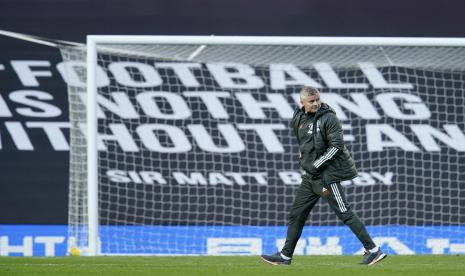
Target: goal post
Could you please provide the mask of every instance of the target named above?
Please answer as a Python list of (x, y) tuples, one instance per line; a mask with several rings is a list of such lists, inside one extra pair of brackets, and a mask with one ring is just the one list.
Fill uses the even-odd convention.
[[(86, 138), (72, 138), (70, 155), (72, 160), (70, 167), (70, 247), (77, 247), (87, 255), (112, 254), (189, 255), (256, 254), (268, 252), (282, 246), (288, 214), (301, 172), (295, 157), (298, 146), (288, 126), (293, 109), (299, 105), (297, 96), (300, 85), (314, 85), (322, 90), (322, 99), (335, 109), (345, 131), (345, 141), (352, 153), (360, 173), (359, 179), (344, 182), (349, 201), (377, 241), (394, 254), (456, 253), (460, 243), (453, 235), (465, 235), (465, 198), (460, 187), (464, 181), (465, 157), (464, 111), (465, 38), (283, 37), (149, 36), (91, 36), (87, 37), (87, 48), (61, 47), (64, 60), (73, 64), (67, 68), (79, 77), (86, 76), (85, 87), (68, 83), (70, 98), (70, 112), (80, 113), (76, 122), (71, 118), (71, 132), (77, 136), (85, 134)], [(319, 203), (309, 217), (297, 254), (357, 254), (361, 247), (324, 203)], [(86, 63), (83, 69), (77, 70), (79, 60)]]
[(97, 87), (96, 76), (97, 56), (97, 52), (96, 41), (92, 37), (88, 37), (87, 42), (87, 99), (87, 151), (87, 189), (88, 199), (87, 203), (88, 207), (87, 213), (88, 219), (88, 254), (95, 257), (99, 252), (99, 239), (98, 235), (99, 229), (99, 220), (98, 213), (99, 209), (98, 204), (98, 161), (97, 138), (98, 133), (97, 120)]

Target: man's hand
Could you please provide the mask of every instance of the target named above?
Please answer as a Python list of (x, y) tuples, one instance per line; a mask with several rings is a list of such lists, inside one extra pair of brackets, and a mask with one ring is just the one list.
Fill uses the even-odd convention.
[(322, 190), (322, 196), (324, 197), (328, 197), (330, 194), (330, 190), (326, 189), (328, 188), (323, 187)]

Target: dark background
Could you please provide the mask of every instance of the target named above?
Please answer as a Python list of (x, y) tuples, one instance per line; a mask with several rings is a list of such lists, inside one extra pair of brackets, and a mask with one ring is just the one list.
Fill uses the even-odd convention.
[(65, 1), (53, 0), (1, 0), (0, 5), (0, 26), (6, 30), (29, 33), (54, 38), (84, 42), (86, 34), (149, 34), (248, 35), (319, 36), (418, 36), (465, 37), (464, 18), (465, 2), (458, 0), (444, 0), (440, 1), (422, 0), (392, 0), (388, 1), (358, 0), (353, 1), (333, 0), (243, 0), (229, 1), (207, 0), (139, 0), (133, 1), (111, 0), (69, 0)]
[[(87, 34), (186, 35), (268, 35), (291, 36), (404, 36), (427, 37), (465, 37), (465, 1), (435, 1), (365, 0), (361, 1), (311, 0), (264, 1), (240, 0), (232, 1), (210, 0), (164, 0), (136, 0), (132, 1), (110, 0), (106, 1), (90, 0), (0, 0), (0, 29), (58, 39), (84, 43)], [(8, 138), (2, 136), (3, 148), (0, 152), (0, 224), (67, 224), (68, 152), (52, 151), (46, 139), (34, 138), (36, 151), (16, 151)], [(0, 72), (0, 93), (7, 95), (9, 91), (20, 89), (17, 77), (8, 73), (9, 60), (30, 59), (60, 61), (60, 55), (57, 49), (0, 36), (0, 63), (8, 69)], [(57, 105), (66, 111), (66, 90), (64, 84), (57, 76), (53, 82), (42, 81), (39, 89), (53, 94)], [(2, 125), (0, 133), (4, 131), (3, 122), (11, 118), (0, 118)], [(59, 120), (67, 121), (65, 112)], [(30, 135), (44, 135), (37, 132)]]

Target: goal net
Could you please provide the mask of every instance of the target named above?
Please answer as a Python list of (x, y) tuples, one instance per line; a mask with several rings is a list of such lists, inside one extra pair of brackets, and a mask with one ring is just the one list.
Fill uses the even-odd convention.
[[(190, 40), (179, 36), (170, 42), (156, 37), (122, 37), (96, 40), (96, 63), (86, 63), (86, 48), (62, 47), (61, 51), (67, 66), (71, 131), (69, 206), (69, 246), (79, 248), (83, 254), (120, 254), (205, 255), (273, 253), (282, 247), (286, 234), (286, 224), (294, 194), (300, 183), (301, 171), (298, 162), (298, 144), (289, 126), (294, 109), (299, 106), (299, 90), (302, 85), (319, 87), (322, 100), (334, 108), (343, 126), (345, 142), (358, 166), (359, 178), (341, 183), (352, 208), (365, 224), (377, 244), (390, 254), (440, 254), (465, 253), (465, 213), (465, 48), (444, 43), (435, 46), (427, 39), (417, 44), (396, 39), (383, 41), (364, 39), (319, 41), (308, 38), (205, 38)], [(362, 245), (338, 219), (325, 201), (320, 200), (309, 216), (295, 254), (360, 254)], [(96, 138), (96, 202), (89, 201), (89, 180), (87, 157), (88, 142)], [(89, 125), (98, 132), (97, 137), (86, 137), (89, 127), (87, 123), (87, 91), (95, 91), (96, 117)], [(93, 88), (86, 85), (86, 72), (91, 69), (94, 74)], [(97, 250), (86, 251), (91, 243)], [(94, 222), (88, 216), (96, 215)]]

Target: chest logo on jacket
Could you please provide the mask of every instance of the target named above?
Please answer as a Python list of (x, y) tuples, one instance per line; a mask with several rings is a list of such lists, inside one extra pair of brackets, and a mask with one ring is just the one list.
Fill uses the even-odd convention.
[[(309, 125), (309, 129), (307, 133), (311, 135), (313, 134), (313, 123), (312, 123), (310, 124)], [(320, 120), (316, 120), (318, 121), (315, 123), (317, 123), (316, 130), (318, 133), (320, 130)]]

